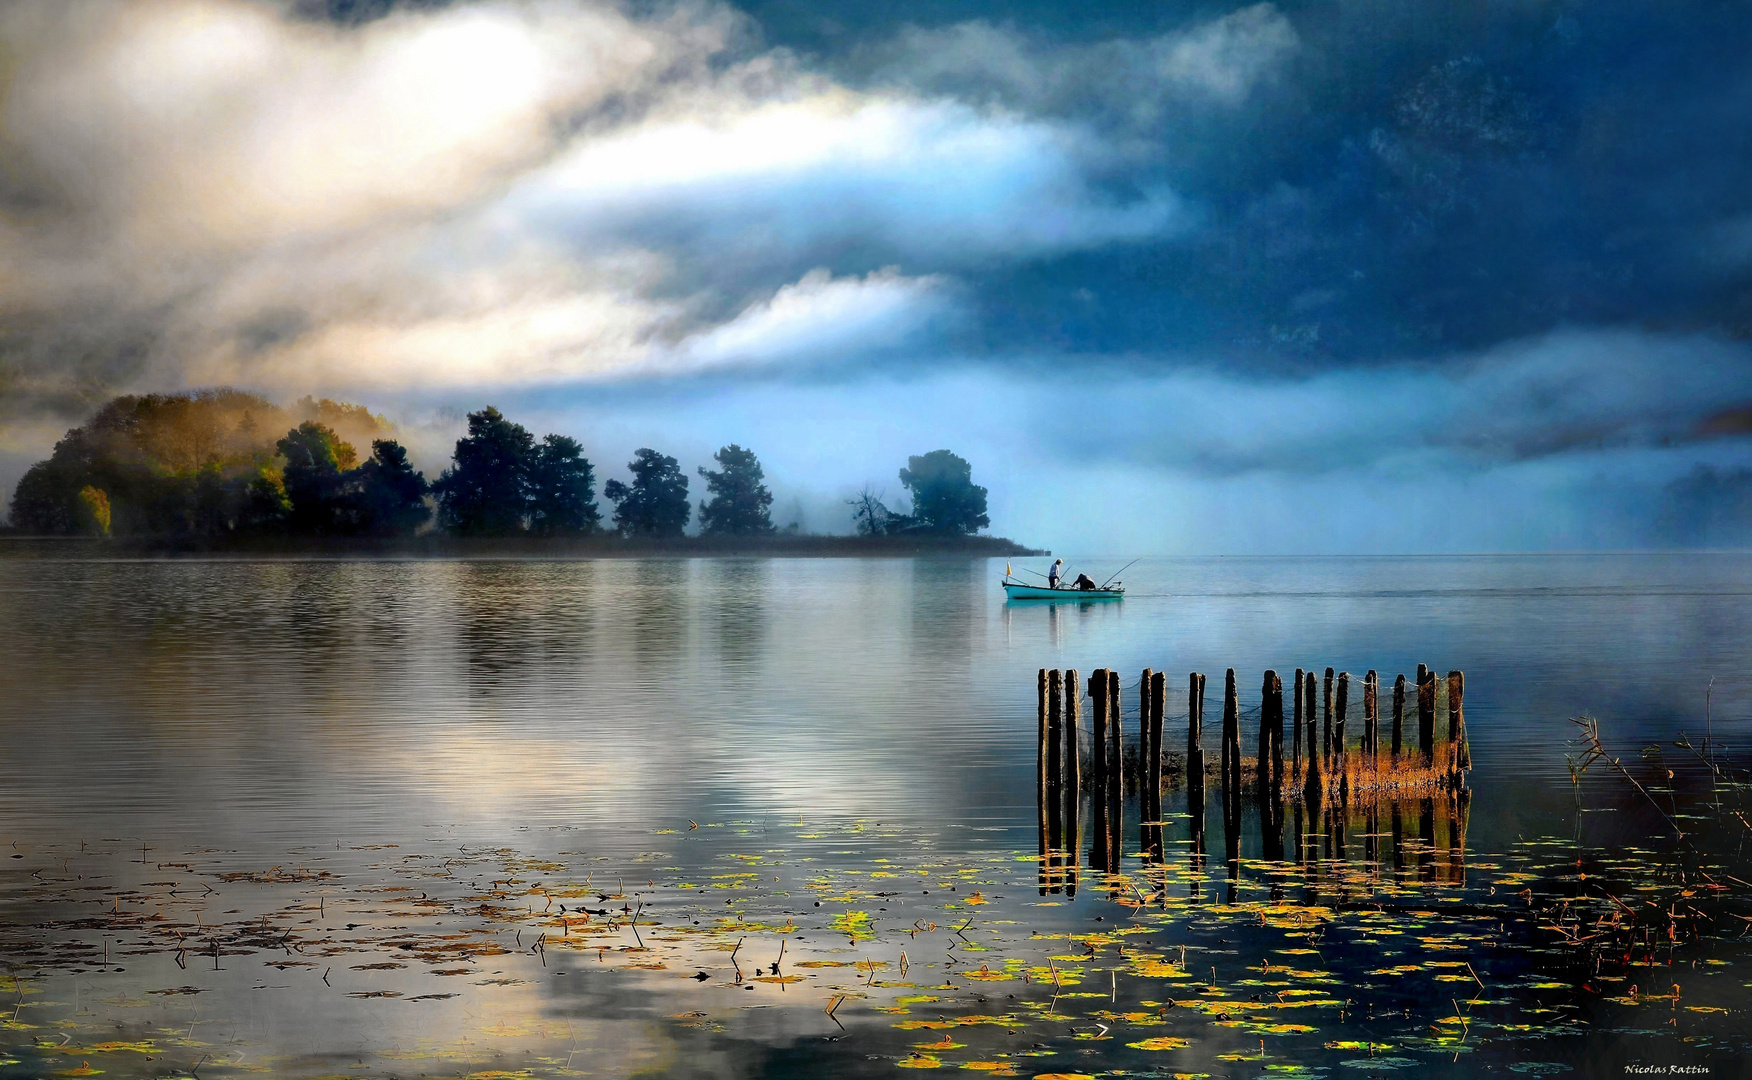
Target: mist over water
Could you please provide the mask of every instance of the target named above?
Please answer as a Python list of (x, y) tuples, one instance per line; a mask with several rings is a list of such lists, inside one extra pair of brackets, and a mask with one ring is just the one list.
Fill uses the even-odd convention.
[(1607, 556), (1146, 560), (1127, 570), (1123, 605), (1007, 606), (996, 584), (1003, 564), (978, 560), (620, 560), (568, 562), (0, 561), (0, 690), (11, 779), (1, 800), (15, 828), (280, 847), (344, 836), (386, 838), (438, 821), (482, 840), (530, 823), (588, 826), (609, 835), (714, 814), (882, 815), (1024, 824), (1032, 820), (1035, 669), (1113, 667), (1127, 674), (1126, 707), (1134, 710), (1137, 670), (1169, 671), (1169, 729), (1183, 731), (1185, 672), (1237, 669), (1244, 707), (1256, 706), (1263, 669), (1380, 670), (1384, 685), (1421, 663), (1467, 671), (1467, 713), (1480, 780), (1561, 780), (1568, 716), (1591, 711), (1623, 742), (1702, 732), (1705, 684), (1716, 678), (1715, 734), (1732, 738), (1752, 707), (1752, 639), (1747, 632), (1752, 556)]

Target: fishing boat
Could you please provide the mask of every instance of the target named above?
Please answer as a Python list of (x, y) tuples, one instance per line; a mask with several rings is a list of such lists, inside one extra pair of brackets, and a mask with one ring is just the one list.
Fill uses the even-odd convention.
[(1076, 601), (1115, 600), (1123, 598), (1124, 590), (1117, 581), (1112, 587), (1092, 590), (1067, 587), (1052, 588), (1005, 580), (1003, 585), (1007, 598), (1017, 600)]
[[(1008, 600), (1037, 600), (1061, 602), (1123, 599), (1124, 588), (1117, 576), (1134, 563), (1129, 563), (1095, 588), (1079, 588), (1074, 585), (1060, 583), (1056, 586), (1051, 582), (1027, 583), (1017, 579), (1007, 562), (1002, 584)], [(1024, 568), (1024, 572), (1045, 578), (1045, 576)]]

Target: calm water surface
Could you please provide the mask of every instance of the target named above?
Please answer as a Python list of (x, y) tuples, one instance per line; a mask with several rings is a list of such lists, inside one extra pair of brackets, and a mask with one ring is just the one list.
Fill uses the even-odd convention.
[[(1719, 1013), (1680, 1010), (1530, 1049), (1485, 998), (1468, 1046), (1419, 1045), (1429, 990), (1367, 993), (1363, 969), (1325, 956), (1332, 1004), (1303, 1033), (1239, 1030), (1204, 1012), (1128, 1032), (1180, 992), (1140, 978), (1120, 939), (1062, 1001), (1027, 970), (1070, 967), (1024, 941), (1135, 925), (1132, 947), (1208, 949), (1216, 982), (1260, 964), (1221, 923), (1174, 909), (1144, 921), (1092, 887), (1073, 898), (1036, 892), (1035, 671), (1042, 666), (1126, 671), (1128, 710), (1142, 667), (1169, 671), (1169, 748), (1183, 738), (1185, 672), (1209, 672), (1214, 712), (1224, 668), (1237, 669), (1244, 709), (1257, 706), (1261, 671), (1301, 667), (1411, 674), (1419, 662), (1464, 670), (1475, 771), (1465, 854), (1477, 879), (1427, 903), (1489, 903), (1489, 871), (1536, 836), (1651, 845), (1640, 808), (1597, 772), (1584, 785), (1598, 815), (1579, 816), (1565, 761), (1574, 715), (1590, 712), (1622, 754), (1706, 728), (1720, 741), (1744, 747), (1752, 707), (1752, 556), (1696, 555), (1143, 561), (1127, 570), (1123, 604), (1006, 605), (988, 560), (232, 561), (106, 562), (0, 558), (0, 842), (13, 850), (0, 909), (18, 983), (6, 1075), (119, 1074), (478, 1075), (885, 1075), (927, 1059), (1005, 1073), (1311, 1075), (1377, 1068), (1589, 1070), (1637, 1057), (1738, 1074), (1744, 1054)], [(650, 911), (688, 932), (734, 913), (744, 925), (672, 947), (661, 971), (554, 926), (553, 896), (575, 909)], [(507, 951), (447, 957), (393, 938), (397, 931), (443, 934), (491, 903)], [(753, 983), (738, 937), (770, 964), (779, 942), (824, 964), (885, 963), (788, 971), (800, 981)], [(1752, 973), (1729, 963), (1686, 999), (1738, 1011)], [(963, 978), (947, 930), (978, 915), (988, 978)], [(1006, 1024), (907, 1030), (904, 1019), (1003, 1007)], [(230, 922), (220, 958), (190, 959), (210, 925)], [(1151, 1035), (1189, 1039), (1185, 1049), (1137, 1049)], [(567, 945), (529, 952), (532, 939), (561, 931)], [(392, 956), (372, 970), (359, 949)]]

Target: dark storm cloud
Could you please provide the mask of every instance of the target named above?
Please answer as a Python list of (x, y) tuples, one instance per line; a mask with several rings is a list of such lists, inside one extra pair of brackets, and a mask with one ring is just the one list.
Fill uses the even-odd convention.
[[(1008, 21), (896, 27), (885, 41), (861, 40), (827, 62), (875, 85), (905, 85), (1088, 122), (1137, 155), (1128, 183), (1167, 185), (1199, 211), (1203, 227), (1195, 236), (1006, 267), (992, 277), (984, 309), (995, 349), (1043, 340), (1092, 353), (1208, 343), (1260, 362), (1301, 368), (1470, 349), (1575, 323), (1752, 333), (1752, 142), (1752, 71), (1741, 55), (1752, 34), (1752, 9), (1732, 3), (1689, 6), (1549, 3), (1419, 5), (1344, 2), (1242, 7), (1214, 18), (1206, 8), (1181, 27), (1124, 27), (1106, 40), (1065, 40), (1063, 31), (1030, 25), (1028, 9), (1006, 9)], [(1225, 75), (1199, 83), (1196, 65), (1174, 65), (1175, 48), (1220, 39), (1200, 57), (1230, 56)]]

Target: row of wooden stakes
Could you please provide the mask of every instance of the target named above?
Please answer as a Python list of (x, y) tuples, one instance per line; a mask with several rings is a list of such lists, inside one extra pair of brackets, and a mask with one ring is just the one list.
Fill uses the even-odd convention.
[[(1388, 748), (1382, 749), (1378, 674), (1371, 669), (1362, 680), (1362, 732), (1354, 753), (1346, 730), (1353, 676), (1326, 668), (1323, 685), (1314, 671), (1295, 670), (1291, 686), (1289, 758), (1286, 762), (1284, 688), (1276, 671), (1264, 672), (1257, 735), (1257, 753), (1251, 763), (1261, 807), (1281, 819), (1283, 801), (1298, 799), (1314, 808), (1330, 799), (1344, 803), (1355, 797), (1394, 798), (1439, 788), (1458, 790), (1471, 763), (1464, 723), (1464, 673), (1450, 670), (1445, 681), (1420, 663), (1416, 683), (1417, 750), (1405, 748), (1407, 681), (1402, 673), (1394, 683)], [(1122, 810), (1126, 781), (1120, 675), (1113, 669), (1096, 669), (1086, 683), (1091, 709), (1090, 757), (1085, 770), (1080, 748), (1082, 690), (1077, 670), (1039, 669), (1039, 794), (1049, 834), (1060, 835), (1062, 821), (1076, 821), (1085, 771), (1089, 777), (1094, 834), (1091, 856), (1097, 868), (1118, 868), (1123, 830)], [(1167, 755), (1162, 751), (1167, 675), (1145, 668), (1139, 682), (1137, 770), (1129, 778), (1138, 795), (1145, 850), (1161, 850), (1161, 796)], [(1241, 714), (1234, 669), (1227, 669), (1222, 714), (1220, 780), (1226, 824), (1238, 818), (1241, 792), (1249, 764), (1241, 752)], [(1203, 738), (1205, 675), (1194, 672), (1188, 678), (1187, 743), (1181, 769), (1188, 788), (1194, 839), (1203, 839), (1206, 766)], [(1438, 692), (1445, 691), (1448, 722), (1445, 743), (1437, 744)]]

